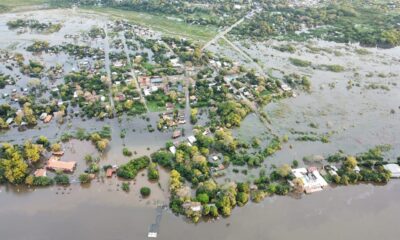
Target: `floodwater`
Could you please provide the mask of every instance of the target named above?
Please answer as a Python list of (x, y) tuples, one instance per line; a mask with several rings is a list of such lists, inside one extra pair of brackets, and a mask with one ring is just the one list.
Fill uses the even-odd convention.
[[(386, 155), (389, 160), (395, 159), (399, 154), (400, 147), (398, 106), (400, 93), (399, 85), (391, 84), (399, 82), (397, 65), (400, 55), (399, 50), (372, 50), (373, 54), (365, 56), (354, 55), (354, 46), (328, 45), (324, 47), (334, 48), (344, 54), (338, 57), (326, 52), (316, 54), (307, 52), (305, 46), (298, 46), (297, 57), (319, 63), (345, 65), (346, 71), (342, 73), (335, 73), (314, 69), (299, 69), (289, 64), (287, 59), (291, 54), (278, 52), (262, 42), (245, 51), (261, 61), (266, 71), (273, 67), (288, 73), (297, 72), (310, 76), (312, 83), (312, 93), (299, 92), (297, 97), (270, 104), (265, 108), (276, 131), (280, 134), (287, 134), (292, 128), (297, 131), (314, 131), (320, 134), (332, 131), (329, 143), (295, 141), (296, 134), (289, 134), (289, 141), (280, 152), (266, 161), (267, 165), (288, 162), (312, 154), (328, 154), (342, 149), (350, 153), (358, 153), (378, 144), (391, 144), (394, 148)], [(400, 181), (393, 180), (386, 186), (361, 185), (333, 188), (297, 199), (289, 197), (278, 197), (266, 198), (261, 204), (251, 204), (234, 210), (231, 217), (211, 222), (202, 222), (195, 225), (169, 212), (164, 212), (159, 233), (159, 239), (173, 240), (180, 239), (275, 239), (321, 239), (334, 240), (339, 239), (394, 240), (400, 233), (398, 223), (400, 219)], [(54, 186), (50, 188), (26, 189), (19, 187), (0, 186), (0, 224), (1, 240), (48, 240), (81, 239), (112, 240), (145, 239), (150, 225), (155, 221), (156, 214), (155, 207), (168, 202), (168, 173), (160, 168), (160, 183), (148, 183), (145, 171), (139, 173), (137, 179), (131, 182), (130, 193), (121, 191), (121, 181), (114, 177), (110, 179), (100, 177), (87, 186), (72, 185), (66, 188)], [(93, 132), (107, 124), (113, 129), (110, 150), (101, 156), (100, 165), (124, 163), (130, 159), (122, 156), (122, 147), (126, 146), (138, 155), (146, 155), (161, 147), (170, 139), (171, 133), (149, 133), (146, 128), (149, 123), (154, 127), (158, 118), (157, 113), (148, 114), (149, 122), (138, 117), (124, 117), (119, 124), (118, 119), (99, 121), (70, 118), (62, 126), (54, 122), (21, 132), (14, 128), (0, 136), (0, 141), (10, 141), (20, 143), (29, 138), (45, 135), (51, 140), (58, 139), (62, 133), (75, 131), (77, 126)], [(49, 40), (53, 45), (61, 42), (65, 33), (78, 34), (82, 26), (87, 30), (93, 25), (103, 25), (105, 20), (97, 21), (91, 16), (83, 19), (70, 11), (55, 10), (47, 12), (39, 19), (64, 22), (64, 27)], [(66, 152), (64, 160), (77, 161), (79, 173), (86, 168), (84, 157), (86, 153), (97, 154), (91, 143), (73, 140), (65, 144)], [(32, 42), (30, 34), (10, 35), (3, 21), (0, 25), (0, 34), (8, 36), (0, 39), (0, 46), (27, 53), (23, 49)], [(256, 116), (251, 113), (235, 134), (245, 140), (264, 132)], [(240, 55), (225, 48), (215, 50), (245, 64)], [(391, 90), (375, 90), (365, 88), (371, 82), (385, 83)], [(140, 197), (139, 188), (145, 185), (152, 189), (151, 197), (144, 199)], [(72, 61), (65, 56), (59, 59), (68, 73), (74, 65)], [(24, 87), (28, 79), (22, 76), (16, 87)], [(348, 79), (360, 84), (347, 90)], [(393, 72), (394, 76), (381, 78), (377, 74)], [(26, 18), (41, 16), (36, 13), (25, 13)], [(120, 138), (121, 129), (127, 129), (125, 138)], [(268, 140), (267, 134), (262, 134), (261, 138), (265, 144)], [(42, 35), (34, 35), (35, 39), (50, 39)], [(363, 76), (372, 71), (375, 75), (367, 79)], [(317, 130), (309, 127), (310, 122), (318, 125)], [(44, 56), (43, 61), (51, 61), (55, 58)], [(9, 47), (10, 39), (17, 39), (16, 43)], [(16, 15), (9, 14), (4, 19), (13, 19)], [(97, 43), (86, 43), (101, 47), (101, 41)], [(329, 83), (336, 83), (334, 88), (329, 87)], [(9, 86), (4, 91), (10, 91), (14, 86)], [(246, 176), (235, 176), (244, 181)], [(71, 176), (73, 180), (77, 178), (76, 174)], [(355, 77), (356, 72), (362, 77)], [(395, 113), (390, 113), (393, 108)]]
[[(338, 239), (395, 240), (400, 233), (398, 223), (400, 219), (400, 206), (398, 202), (400, 195), (400, 182), (393, 181), (385, 186), (362, 185), (336, 188), (295, 199), (288, 197), (278, 197), (268, 198), (260, 204), (250, 204), (242, 208), (236, 208), (232, 213), (231, 217), (213, 222), (203, 222), (196, 225), (187, 222), (183, 219), (168, 212), (164, 213), (159, 232), (159, 239), (173, 240), (190, 238), (195, 240), (199, 239), (257, 239), (274, 240), (297, 239), (301, 240), (314, 239), (334, 240)], [(37, 190), (33, 192), (25, 193), (7, 192), (3, 187), (0, 196), (0, 230), (2, 234), (2, 239), (13, 240), (54, 240), (80, 239), (113, 240), (146, 239), (148, 228), (155, 220), (156, 213), (153, 206), (144, 204), (137, 204), (137, 196), (133, 193), (127, 194), (120, 191), (106, 191), (99, 189), (95, 185), (87, 189), (74, 188), (67, 194), (55, 194), (56, 189), (46, 190)]]

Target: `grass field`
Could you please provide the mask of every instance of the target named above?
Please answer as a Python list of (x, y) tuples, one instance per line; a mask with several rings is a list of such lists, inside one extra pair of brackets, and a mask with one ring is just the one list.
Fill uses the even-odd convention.
[(45, 3), (49, 1), (47, 0), (0, 0), (0, 13), (2, 13), (15, 10), (15, 9), (28, 7), (36, 5), (40, 5)]
[(15, 7), (28, 6), (44, 4), (45, 3), (49, 1), (47, 0), (0, 0), (0, 5), (10, 7)]
[(89, 10), (109, 15), (115, 17), (124, 19), (140, 25), (146, 26), (150, 28), (161, 32), (167, 35), (184, 37), (192, 40), (201, 42), (205, 42), (213, 38), (217, 33), (216, 28), (200, 26), (192, 25), (182, 22), (176, 20), (170, 19), (164, 16), (132, 11), (114, 9), (112, 8), (90, 8)]

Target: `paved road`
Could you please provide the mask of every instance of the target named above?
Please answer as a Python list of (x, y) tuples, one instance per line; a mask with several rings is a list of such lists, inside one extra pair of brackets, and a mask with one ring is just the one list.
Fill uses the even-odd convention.
[(128, 47), (126, 43), (126, 39), (124, 34), (120, 34), (120, 37), (124, 46), (124, 51), (126, 55), (127, 59), (128, 65), (130, 68), (131, 75), (135, 81), (137, 89), (138, 92), (142, 103), (143, 103), (145, 107), (147, 112), (148, 112), (148, 109), (145, 97), (143, 95), (139, 84), (138, 79), (134, 71), (133, 65), (130, 57)]
[(112, 94), (112, 85), (111, 74), (110, 63), (109, 54), (110, 50), (108, 32), (107, 26), (106, 24), (104, 28), (105, 34), (104, 42), (105, 60), (105, 67), (107, 74), (109, 89), (109, 94), (110, 104), (113, 112), (113, 116), (114, 116), (118, 115), (116, 113), (114, 100)]
[(243, 17), (235, 23), (218, 34), (212, 39), (203, 46), (201, 50), (203, 51), (204, 50), (210, 46), (210, 45), (215, 43), (221, 38), (228, 33), (234, 28), (240, 24), (245, 20), (245, 17)]

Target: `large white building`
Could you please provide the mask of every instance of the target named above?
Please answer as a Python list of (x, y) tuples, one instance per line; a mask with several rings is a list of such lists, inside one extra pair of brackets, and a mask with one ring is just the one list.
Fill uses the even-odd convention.
[(292, 172), (296, 178), (301, 179), (304, 184), (304, 191), (307, 193), (311, 193), (323, 190), (324, 188), (328, 186), (328, 184), (325, 180), (320, 174), (318, 170), (314, 167), (307, 168), (309, 169), (303, 168), (293, 169)]

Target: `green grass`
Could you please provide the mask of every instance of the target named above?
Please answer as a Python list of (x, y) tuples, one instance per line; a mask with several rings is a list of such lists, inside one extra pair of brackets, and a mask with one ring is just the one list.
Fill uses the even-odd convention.
[(157, 105), (157, 102), (153, 101), (147, 101), (147, 106), (149, 111), (152, 112), (161, 112), (166, 111), (166, 108), (165, 107), (161, 107)]
[(136, 24), (142, 25), (161, 32), (167, 35), (184, 37), (192, 40), (201, 42), (205, 42), (213, 38), (217, 33), (215, 27), (208, 27), (192, 25), (174, 20), (161, 15), (155, 15), (147, 13), (138, 12), (125, 10), (121, 10), (112, 8), (86, 8), (86, 10), (91, 10), (95, 12), (106, 14), (111, 16), (124, 19), (132, 22)]
[(0, 0), (0, 5), (10, 7), (18, 7), (27, 6), (38, 5), (43, 4), (49, 2), (49, 0)]

